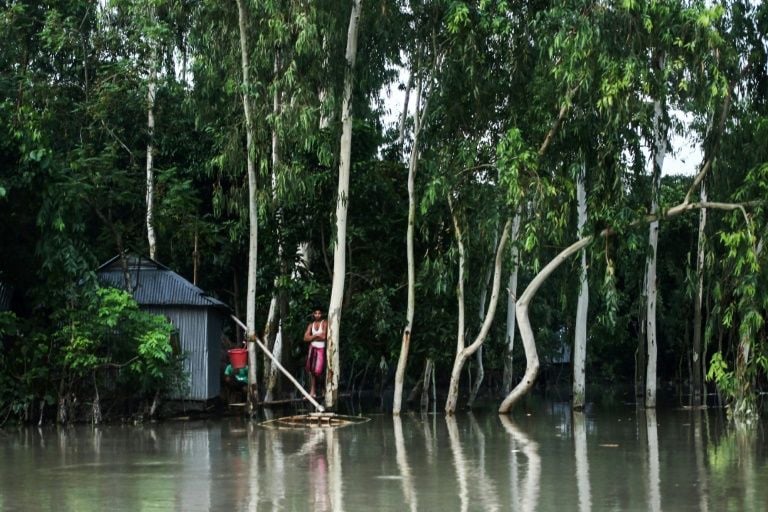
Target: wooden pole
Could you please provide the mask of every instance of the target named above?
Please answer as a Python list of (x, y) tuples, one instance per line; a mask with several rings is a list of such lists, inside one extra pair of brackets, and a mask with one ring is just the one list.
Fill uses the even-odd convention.
[[(281, 364), (261, 341), (258, 337), (253, 337), (253, 341), (270, 359), (276, 368), (283, 373), (286, 377), (313, 406), (320, 412), (324, 412), (325, 408), (317, 402)], [(238, 318), (231, 314), (231, 318), (242, 328), (247, 332), (247, 328)]]

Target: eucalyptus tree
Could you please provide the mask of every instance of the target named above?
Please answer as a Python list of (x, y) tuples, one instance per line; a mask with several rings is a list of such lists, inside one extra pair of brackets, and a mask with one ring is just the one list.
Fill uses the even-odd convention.
[(345, 73), (341, 115), (342, 129), (340, 144), (338, 186), (336, 201), (336, 235), (334, 248), (332, 289), (328, 311), (327, 364), (325, 402), (327, 407), (333, 408), (338, 398), (339, 380), (339, 348), (342, 305), (346, 268), (347, 201), (349, 196), (349, 178), (351, 166), (352, 124), (353, 119), (352, 108), (352, 93), (357, 50), (358, 32), (362, 6), (362, 0), (353, 0), (349, 21), (345, 58), (347, 67)]
[[(730, 93), (734, 122), (728, 122), (725, 130), (715, 129), (705, 142), (705, 148), (719, 156), (712, 170), (708, 196), (729, 194), (732, 200), (742, 203), (757, 200), (721, 219), (711, 218), (720, 221), (713, 231), (720, 233), (714, 246), (721, 258), (712, 258), (713, 267), (711, 275), (719, 279), (709, 286), (711, 297), (706, 330), (712, 341), (717, 340), (707, 375), (724, 395), (730, 415), (743, 422), (752, 423), (757, 414), (757, 380), (767, 374), (764, 321), (767, 307), (765, 295), (756, 291), (765, 287), (765, 248), (766, 226), (764, 192), (768, 176), (768, 154), (763, 143), (768, 114), (765, 85), (768, 81), (768, 33), (764, 22), (768, 14), (767, 5), (736, 2), (726, 5), (726, 11), (716, 25), (726, 41), (719, 55), (729, 86), (720, 82), (720, 89)], [(715, 119), (723, 115), (718, 112)]]
[[(522, 3), (511, 5), (485, 4), (478, 6), (455, 2), (449, 10), (448, 23), (452, 42), (439, 78), (440, 93), (430, 134), (430, 145), (435, 153), (444, 155), (438, 160), (441, 172), (432, 179), (434, 189), (425, 199), (433, 204), (436, 197), (450, 197), (459, 268), (456, 287), (459, 325), (450, 387), (445, 409), (448, 414), (454, 413), (457, 403), (459, 378), (465, 363), (484, 343), (494, 318), (501, 278), (501, 253), (509, 237), (515, 211), (522, 200), (520, 181), (500, 165), (501, 145), (506, 144), (504, 132), (519, 134), (518, 125), (529, 127), (538, 123), (540, 115), (529, 100), (532, 94), (549, 94), (547, 84), (536, 80), (536, 51), (528, 28), (541, 6)], [(465, 294), (462, 269), (469, 254), (477, 259), (477, 248), (483, 250), (481, 260), (491, 254), (493, 273), (490, 300), (476, 338), (467, 346), (464, 340), (466, 335), (463, 317)], [(479, 298), (483, 292), (482, 284), (476, 291)], [(530, 153), (520, 159), (530, 163)], [(541, 85), (544, 93), (534, 93)], [(533, 191), (549, 188), (533, 186)]]
[[(587, 343), (587, 323), (589, 300), (589, 288), (587, 276), (587, 257), (586, 250), (582, 249), (580, 257), (579, 279), (580, 285), (578, 298), (574, 337), (573, 362), (573, 409), (580, 410), (585, 406), (585, 366)], [(582, 162), (578, 166), (576, 181), (577, 189), (577, 238), (582, 238), (586, 235), (587, 212), (586, 173), (586, 164)]]
[(416, 270), (415, 266), (414, 239), (417, 200), (415, 196), (415, 180), (420, 158), (420, 140), (429, 110), (430, 93), (435, 85), (434, 76), (443, 59), (444, 43), (436, 38), (441, 31), (440, 23), (443, 13), (412, 3), (410, 7), (413, 12), (413, 42), (407, 58), (410, 70), (406, 87), (404, 107), (399, 130), (398, 143), (405, 143), (405, 126), (408, 119), (410, 91), (411, 85), (415, 82), (415, 102), (412, 118), (412, 136), (410, 152), (408, 159), (408, 220), (406, 236), (407, 284), (407, 307), (405, 325), (403, 329), (400, 353), (396, 370), (393, 403), (393, 414), (397, 415), (401, 412), (403, 388), (411, 340), (415, 308)]
[[(538, 272), (518, 301), (518, 319), (524, 339), (533, 351), (527, 354), (529, 368), (534, 368), (500, 405), (500, 413), (508, 412), (518, 399), (528, 390), (537, 370), (533, 334), (528, 323), (526, 306), (541, 285), (562, 262), (588, 245), (597, 238), (604, 238), (624, 229), (676, 216), (688, 211), (701, 208), (718, 209), (726, 211), (742, 210), (750, 203), (745, 201), (729, 202), (692, 202), (691, 197), (711, 168), (717, 152), (715, 147), (708, 141), (709, 151), (704, 152), (705, 156), (689, 189), (682, 201), (675, 205), (637, 219), (620, 229), (620, 217), (607, 218), (610, 227), (579, 240), (562, 251)], [(679, 22), (684, 29), (681, 33), (689, 37), (687, 44), (681, 45), (689, 50), (694, 49), (703, 44), (709, 44), (715, 47), (722, 40), (711, 26), (722, 15), (723, 11), (696, 6), (684, 11), (679, 5), (670, 10), (662, 9), (661, 16), (669, 16), (669, 20)], [(714, 139), (718, 139), (728, 116), (729, 88), (722, 74), (716, 81), (718, 86), (710, 89), (713, 93), (709, 108), (715, 108), (720, 120), (713, 135)], [(612, 103), (620, 97), (616, 94), (623, 89), (624, 84), (614, 82), (614, 87), (603, 87), (600, 92), (601, 96), (598, 106), (604, 106)], [(632, 62), (631, 58), (623, 61), (622, 65), (615, 68), (605, 67), (601, 69), (600, 75), (604, 81), (615, 75), (615, 71)], [(675, 56), (670, 69), (678, 71), (684, 67), (685, 59), (681, 56)], [(630, 5), (626, 20), (631, 20), (635, 14)], [(699, 66), (687, 70), (692, 74), (697, 73)], [(647, 30), (651, 32), (652, 22), (647, 24)], [(614, 21), (613, 26), (620, 26), (621, 22)], [(621, 18), (624, 14), (620, 10), (616, 12)], [(634, 81), (630, 80), (624, 85), (631, 85)], [(646, 48), (643, 43), (638, 48)], [(626, 69), (634, 69), (631, 65)], [(655, 116), (657, 120), (662, 116)]]

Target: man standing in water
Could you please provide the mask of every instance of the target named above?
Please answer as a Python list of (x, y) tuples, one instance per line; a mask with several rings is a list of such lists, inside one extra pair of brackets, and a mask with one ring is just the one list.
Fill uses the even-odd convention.
[(308, 372), (310, 376), (310, 394), (313, 398), (316, 397), (316, 386), (318, 378), (322, 375), (325, 369), (325, 345), (327, 337), (327, 322), (323, 317), (323, 311), (321, 307), (317, 306), (313, 308), (312, 316), (313, 320), (308, 325), (304, 334), (304, 341), (310, 344), (305, 368)]

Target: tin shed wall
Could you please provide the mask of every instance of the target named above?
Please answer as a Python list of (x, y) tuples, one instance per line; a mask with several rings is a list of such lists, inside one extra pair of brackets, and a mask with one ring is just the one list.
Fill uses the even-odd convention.
[(218, 308), (207, 308), (208, 358), (208, 392), (211, 397), (220, 396), (221, 377), (222, 366), (223, 357), (227, 354), (223, 354), (221, 339), (224, 326), (225, 316)]
[[(208, 320), (209, 308), (187, 308), (148, 306), (141, 309), (151, 313), (166, 316), (179, 331), (180, 349), (185, 356), (184, 369), (189, 379), (188, 384), (189, 388), (182, 398), (193, 400), (205, 400), (218, 396), (219, 392), (218, 377), (218, 364), (212, 370), (210, 363), (210, 347)], [(216, 384), (212, 385), (210, 371), (215, 371), (217, 378)], [(214, 342), (221, 344), (218, 335)]]

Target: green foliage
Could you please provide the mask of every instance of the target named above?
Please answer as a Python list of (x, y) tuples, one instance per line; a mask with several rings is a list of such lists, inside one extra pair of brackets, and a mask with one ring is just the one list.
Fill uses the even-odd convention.
[(105, 371), (109, 368), (120, 368), (118, 380), (128, 389), (132, 389), (141, 396), (147, 396), (160, 389), (170, 394), (174, 375), (180, 371), (180, 361), (173, 357), (173, 351), (170, 341), (172, 325), (163, 318), (140, 311), (135, 301), (127, 292), (111, 288), (98, 289), (96, 294), (79, 308), (70, 312), (68, 322), (53, 335), (62, 342), (63, 368), (65, 372), (79, 379), (89, 376), (92, 372)]

